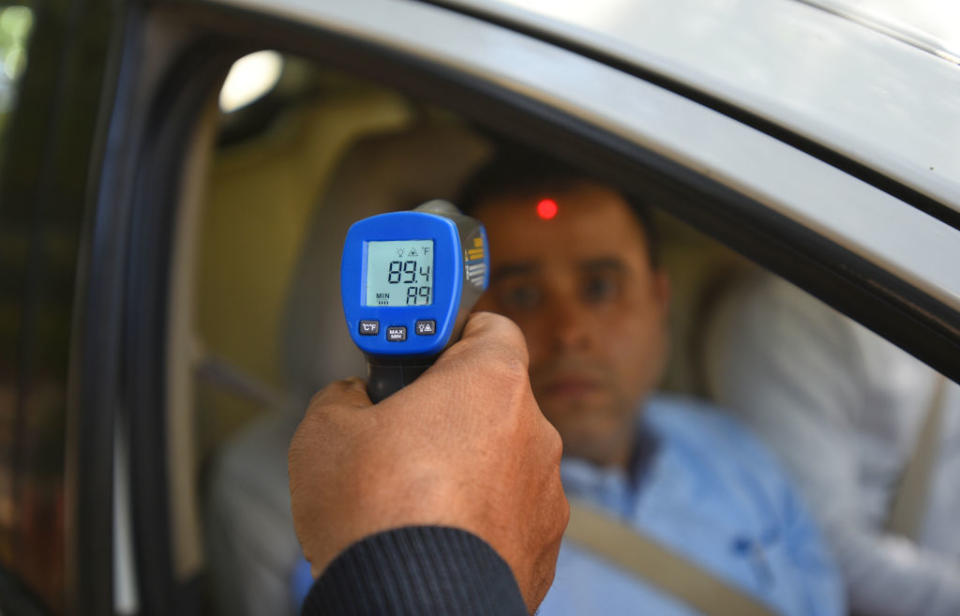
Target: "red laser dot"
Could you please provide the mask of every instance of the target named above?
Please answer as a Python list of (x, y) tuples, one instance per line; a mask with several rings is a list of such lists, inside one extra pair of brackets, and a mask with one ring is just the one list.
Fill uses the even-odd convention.
[(558, 205), (553, 199), (542, 199), (537, 205), (537, 213), (540, 218), (546, 220), (554, 219), (558, 211)]

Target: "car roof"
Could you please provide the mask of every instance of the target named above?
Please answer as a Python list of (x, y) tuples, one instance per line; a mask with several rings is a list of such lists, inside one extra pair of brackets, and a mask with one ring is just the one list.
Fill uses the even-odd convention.
[(596, 0), (588, 3), (552, 0), (446, 0), (441, 4), (466, 10), (538, 33), (639, 69), (663, 75), (824, 146), (960, 213), (960, 66), (956, 63), (960, 46), (960, 11), (953, 3), (834, 0), (742, 0), (734, 3), (711, 0)]

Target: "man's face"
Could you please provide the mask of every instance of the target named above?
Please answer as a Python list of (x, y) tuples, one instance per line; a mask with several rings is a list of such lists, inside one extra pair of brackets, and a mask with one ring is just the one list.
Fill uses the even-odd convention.
[(651, 270), (644, 232), (620, 194), (599, 184), (583, 182), (548, 196), (559, 204), (557, 216), (545, 221), (536, 214), (537, 196), (520, 195), (500, 197), (480, 204), (477, 213), (489, 236), (492, 271), (490, 288), (476, 308), (497, 312), (512, 318), (524, 332), (530, 353), (530, 375), (535, 396), (547, 418), (555, 425), (563, 438), (565, 453), (605, 465), (626, 465), (633, 439), (632, 422), (637, 404), (652, 390), (661, 376), (666, 354), (665, 321), (670, 289), (664, 272)]

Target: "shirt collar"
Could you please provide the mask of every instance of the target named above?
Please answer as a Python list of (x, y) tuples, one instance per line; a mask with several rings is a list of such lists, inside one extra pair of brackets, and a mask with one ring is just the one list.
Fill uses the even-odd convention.
[(581, 459), (566, 456), (561, 463), (561, 474), (565, 489), (570, 495), (596, 504), (607, 509), (626, 514), (632, 507), (659, 448), (659, 440), (644, 420), (641, 412), (635, 425), (635, 440), (627, 469), (616, 467), (602, 467)]

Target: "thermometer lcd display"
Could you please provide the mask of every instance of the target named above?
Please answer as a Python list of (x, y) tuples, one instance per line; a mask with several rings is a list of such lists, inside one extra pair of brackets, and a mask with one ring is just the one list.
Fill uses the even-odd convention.
[(424, 306), (433, 304), (433, 286), (434, 244), (433, 240), (407, 240), (403, 241), (366, 241), (366, 259), (365, 306)]

